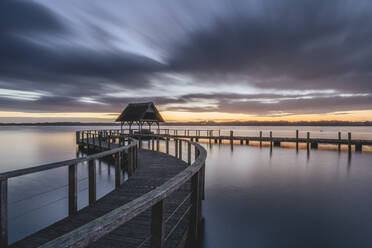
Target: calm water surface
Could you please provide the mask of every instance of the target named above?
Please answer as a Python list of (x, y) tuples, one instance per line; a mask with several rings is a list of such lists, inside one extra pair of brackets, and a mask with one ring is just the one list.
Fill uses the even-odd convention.
[[(301, 148), (297, 154), (295, 149), (281, 148), (273, 148), (250, 146), (215, 145), (203, 144), (209, 150), (206, 169), (206, 199), (203, 204), (204, 228), (202, 247), (210, 248), (223, 247), (372, 247), (372, 153), (352, 153), (351, 158), (348, 153), (326, 150), (313, 150), (309, 153)], [(62, 218), (67, 216), (67, 168), (62, 168), (47, 172), (40, 173), (9, 180), (9, 216), (10, 242), (13, 242)], [(86, 129), (83, 127), (0, 127), (0, 142), (1, 172), (77, 157), (74, 130)], [(372, 138), (372, 128), (331, 127), (302, 127), (300, 133), (310, 131), (315, 135), (337, 137), (337, 131), (353, 132), (353, 137)], [(102, 196), (114, 188), (114, 170), (104, 162), (97, 163), (98, 196)], [(259, 130), (273, 131), (274, 136), (293, 136), (297, 127), (232, 127), (237, 135), (256, 135)], [(87, 205), (87, 165), (78, 166), (79, 186), (79, 208)], [(231, 127), (215, 127), (223, 129), (226, 134)]]

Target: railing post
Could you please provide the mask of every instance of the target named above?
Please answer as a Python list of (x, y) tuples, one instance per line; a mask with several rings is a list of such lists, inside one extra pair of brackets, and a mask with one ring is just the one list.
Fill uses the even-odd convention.
[(95, 160), (91, 160), (87, 163), (89, 163), (88, 167), (88, 171), (89, 193), (89, 204), (93, 204), (96, 200), (96, 173)]
[(135, 149), (136, 147), (135, 146), (131, 148), (131, 154), (132, 152), (131, 156), (131, 160), (132, 166), (131, 164), (132, 170), (132, 172), (134, 172), (136, 167), (135, 164)]
[(68, 174), (69, 180), (69, 187), (68, 185), (69, 191), (69, 215), (71, 215), (77, 212), (77, 165), (75, 164), (69, 166), (69, 176)]
[(178, 139), (174, 139), (175, 145), (175, 157), (178, 158)]
[(204, 200), (205, 198), (205, 161), (204, 163), (201, 170), (201, 182), (202, 180), (201, 189), (202, 193), (201, 194), (201, 199)]
[(164, 247), (165, 227), (165, 200), (161, 200), (161, 201), (157, 203), (152, 207), (151, 220), (151, 248), (160, 248)]
[(154, 138), (152, 135), (151, 139), (152, 143), (152, 151), (155, 151), (155, 147)]
[(200, 152), (196, 147), (195, 149), (195, 161), (197, 159), (200, 154)]
[(179, 140), (179, 159), (183, 160), (182, 159), (182, 140)]
[(166, 137), (166, 154), (169, 154), (169, 137)]
[(0, 177), (0, 248), (6, 248), (8, 245), (8, 181), (6, 177)]
[(127, 154), (127, 161), (128, 167), (127, 165), (128, 169), (128, 175), (131, 176), (132, 176), (133, 172), (133, 154), (131, 146), (129, 149), (128, 147)]
[(134, 157), (135, 164), (135, 168), (138, 168), (138, 150), (136, 146), (134, 150), (134, 154), (135, 156), (134, 155), (135, 159)]
[(159, 152), (160, 151), (159, 142), (160, 144), (159, 140), (159, 136), (157, 136), (157, 143), (156, 141), (157, 145), (156, 143), (157, 148), (157, 152)]
[(79, 144), (80, 142), (80, 131), (76, 131), (76, 144)]
[(187, 142), (188, 146), (188, 165), (191, 165), (191, 143), (189, 142)]
[(117, 152), (115, 155), (115, 187), (116, 189), (120, 187), (121, 183), (121, 156), (120, 152)]
[(191, 216), (190, 224), (189, 247), (194, 247), (198, 239), (199, 231), (199, 221), (201, 218), (201, 209), (200, 207), (201, 203), (200, 198), (201, 200), (200, 193), (200, 173), (199, 171), (195, 174), (194, 174), (191, 180), (191, 205), (192, 203), (190, 218)]

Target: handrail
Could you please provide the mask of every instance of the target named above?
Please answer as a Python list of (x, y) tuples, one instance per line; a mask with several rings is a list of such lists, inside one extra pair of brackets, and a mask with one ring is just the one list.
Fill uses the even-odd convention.
[(130, 148), (134, 147), (138, 145), (138, 141), (134, 139), (132, 139), (133, 143), (130, 144), (122, 147), (112, 149), (98, 153), (75, 159), (66, 160), (57, 162), (50, 163), (32, 167), (10, 171), (2, 173), (0, 173), (0, 178), (11, 178), (25, 175), (44, 171), (61, 167), (68, 166), (88, 161), (101, 158), (104, 157), (120, 152), (128, 150)]
[[(44, 244), (39, 247), (43, 248), (62, 247), (81, 247), (97, 240), (118, 227), (150, 208), (153, 208), (167, 197), (178, 189), (189, 180), (192, 179), (193, 197), (195, 199), (200, 199), (200, 174), (202, 169), (204, 169), (207, 152), (202, 146), (197, 143), (186, 140), (184, 140), (196, 148), (196, 156), (194, 163), (162, 185), (130, 202), (123, 205), (96, 219), (66, 234)], [(197, 214), (199, 203), (195, 202), (192, 210), (197, 219), (200, 217), (200, 212)], [(195, 228), (191, 227), (192, 233)]]
[[(3, 173), (0, 173), (0, 248), (8, 247), (8, 179), (16, 177), (30, 174), (67, 166), (68, 168), (68, 213), (71, 215), (77, 212), (78, 208), (77, 200), (78, 196), (77, 183), (78, 185), (77, 166), (83, 162), (89, 162), (88, 169), (89, 205), (94, 203), (97, 199), (96, 192), (96, 173), (94, 161), (97, 159), (112, 155), (115, 155), (115, 188), (119, 188), (122, 183), (121, 173), (122, 167), (126, 162), (131, 173), (137, 168), (137, 149), (138, 141), (131, 138), (130, 143), (128, 145), (112, 149), (105, 151), (80, 158), (51, 163), (28, 168), (11, 171)], [(127, 162), (123, 160), (124, 155), (128, 158)], [(78, 144), (81, 140), (77, 140)], [(120, 140), (119, 144), (124, 140)]]

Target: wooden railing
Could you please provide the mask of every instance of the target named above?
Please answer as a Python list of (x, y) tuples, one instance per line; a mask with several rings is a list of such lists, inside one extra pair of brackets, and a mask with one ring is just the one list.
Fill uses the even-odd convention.
[[(151, 234), (143, 241), (139, 247), (142, 247), (146, 242), (150, 241), (151, 247), (164, 247), (164, 244), (171, 233), (165, 234), (165, 225), (167, 221), (165, 218), (165, 202), (167, 197), (191, 180), (191, 193), (182, 201), (184, 202), (187, 198), (191, 198), (191, 206), (183, 214), (181, 218), (185, 218), (186, 214), (190, 211), (190, 222), (188, 230), (188, 244), (191, 245), (195, 243), (200, 232), (199, 227), (201, 216), (201, 204), (204, 195), (205, 162), (207, 154), (206, 150), (200, 145), (188, 140), (174, 139), (175, 152), (174, 156), (179, 159), (182, 159), (182, 143), (187, 145), (187, 161), (188, 166), (181, 172), (160, 186), (128, 203), (119, 207), (96, 219), (78, 228), (43, 245), (41, 247), (45, 248), (60, 247), (84, 247), (95, 241), (147, 210), (152, 209), (151, 220)], [(141, 148), (143, 139), (147, 139), (149, 145), (148, 149), (160, 152), (159, 141), (166, 141), (164, 153), (169, 154), (169, 140), (159, 135), (135, 135), (138, 140), (137, 145)], [(195, 159), (192, 165), (192, 145), (195, 149)], [(171, 229), (174, 231), (180, 221)], [(116, 139), (112, 132), (110, 138)]]
[(117, 148), (98, 153), (84, 157), (52, 163), (42, 165), (23, 169), (6, 172), (0, 174), (0, 248), (4, 248), (8, 246), (8, 179), (22, 176), (45, 171), (62, 167), (68, 167), (68, 208), (69, 216), (77, 212), (78, 195), (77, 186), (78, 181), (77, 174), (77, 166), (84, 162), (88, 162), (89, 205), (96, 201), (96, 185), (97, 187), (96, 179), (95, 160), (110, 156), (114, 156), (115, 160), (115, 187), (117, 188), (122, 184), (121, 175), (122, 168), (124, 165), (124, 161), (128, 161), (127, 166), (135, 169), (137, 166), (137, 149), (138, 143), (135, 139), (125, 140), (131, 144)]

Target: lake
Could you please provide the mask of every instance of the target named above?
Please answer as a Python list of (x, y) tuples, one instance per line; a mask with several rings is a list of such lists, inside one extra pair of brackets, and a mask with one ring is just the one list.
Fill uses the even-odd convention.
[[(271, 150), (266, 147), (253, 146), (203, 143), (208, 152), (206, 167), (206, 198), (203, 204), (204, 230), (201, 247), (211, 248), (224, 247), (372, 247), (372, 152), (357, 153), (338, 152), (327, 147), (309, 151), (275, 147)], [(67, 168), (61, 168), (53, 170), (9, 180), (9, 240), (13, 242), (54, 222), (67, 216)], [(0, 140), (1, 172), (33, 166), (41, 164), (74, 158), (82, 155), (77, 153), (75, 142), (75, 130), (109, 128), (112, 127), (0, 127)], [(342, 131), (345, 138), (350, 131), (355, 139), (372, 139), (372, 127), (238, 127), (186, 127), (192, 129), (221, 129), (223, 135), (229, 135), (229, 129), (234, 130), (234, 135), (257, 135), (260, 130), (264, 130), (264, 136), (273, 131), (273, 137), (294, 137), (297, 128), (304, 137), (309, 130), (312, 137), (337, 138), (337, 131)], [(101, 197), (114, 188), (114, 170), (104, 162), (99, 162), (97, 180), (98, 184), (97, 195)], [(87, 205), (87, 165), (78, 166), (79, 209)], [(175, 127), (181, 130), (185, 127)]]

